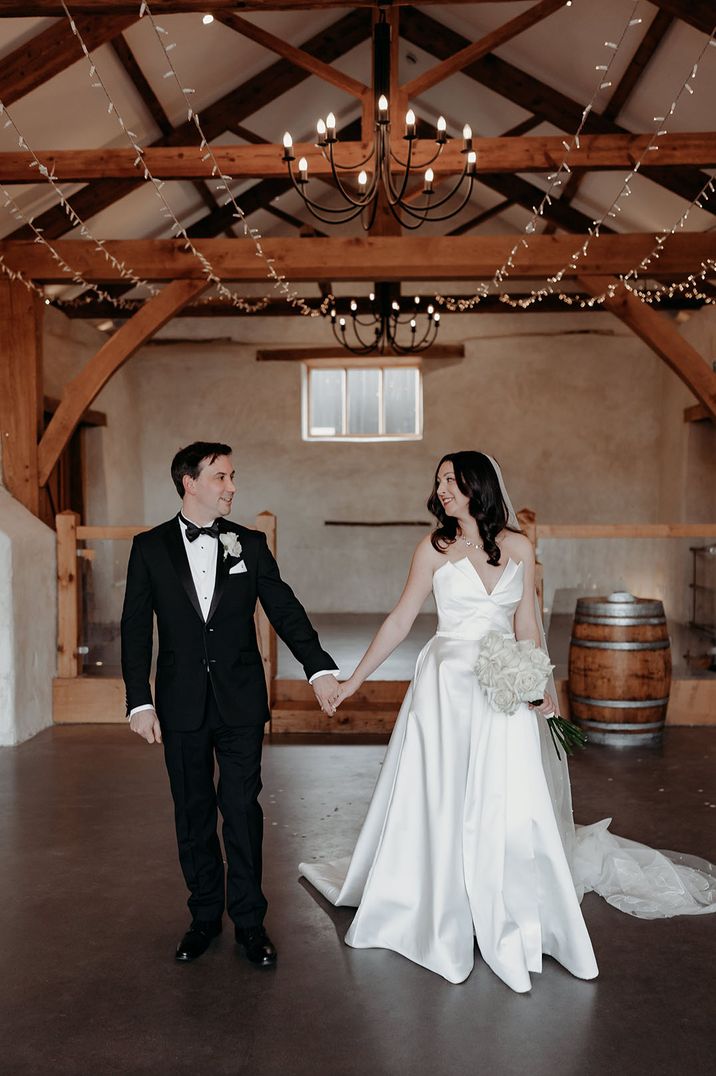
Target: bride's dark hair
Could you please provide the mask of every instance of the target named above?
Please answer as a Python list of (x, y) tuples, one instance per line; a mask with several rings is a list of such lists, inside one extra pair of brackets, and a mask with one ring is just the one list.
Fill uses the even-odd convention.
[(507, 526), (509, 515), (494, 466), (484, 453), (473, 451), (463, 451), (444, 455), (436, 469), (433, 490), (426, 506), (438, 521), (439, 526), (431, 533), (431, 542), (436, 551), (443, 553), (457, 538), (458, 520), (446, 513), (437, 495), (438, 475), (441, 467), (448, 461), (452, 463), (457, 484), (462, 493), (469, 498), (469, 511), (475, 520), (490, 565), (500, 564), (500, 550), (495, 537), (504, 529), (516, 531), (516, 528)]

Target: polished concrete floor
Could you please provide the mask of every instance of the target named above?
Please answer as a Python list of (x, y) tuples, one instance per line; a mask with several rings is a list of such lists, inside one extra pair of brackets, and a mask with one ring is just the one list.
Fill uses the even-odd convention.
[[(488, 1076), (700, 1076), (714, 1072), (713, 1000), (716, 915), (654, 922), (633, 920), (590, 893), (582, 904), (600, 965), (600, 979), (581, 983), (549, 959), (529, 995), (515, 995), (479, 961), (467, 982), (456, 987), (391, 952), (350, 950), (342, 942), (352, 911), (328, 907), (296, 874), (302, 858), (331, 857), (350, 851), (385, 750), (382, 744), (285, 740), (266, 744), (263, 800), (266, 817), (266, 888), (270, 903), (268, 925), (281, 954), (276, 969), (254, 969), (236, 950), (229, 930), (196, 965), (176, 966), (171, 953), (187, 921), (161, 749), (150, 747), (121, 727), (77, 726), (50, 729), (20, 747), (0, 750), (0, 902), (0, 1071), (7, 1076), (173, 1074), (200, 1076), (356, 1076), (484, 1074)], [(716, 729), (672, 729), (662, 750), (621, 753), (593, 746), (574, 762), (575, 816), (584, 822), (613, 814), (615, 831), (652, 844), (716, 858)]]

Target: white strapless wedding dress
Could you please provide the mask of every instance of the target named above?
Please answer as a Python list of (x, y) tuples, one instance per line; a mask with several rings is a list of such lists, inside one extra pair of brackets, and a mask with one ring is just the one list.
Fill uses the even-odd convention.
[(354, 948), (388, 948), (458, 984), (466, 979), (473, 968), (475, 938), (484, 961), (513, 991), (529, 991), (531, 972), (541, 972), (543, 953), (552, 956), (578, 978), (593, 979), (599, 971), (579, 905), (583, 891), (594, 888), (620, 909), (647, 917), (716, 910), (716, 876), (707, 861), (660, 853), (609, 834), (606, 821), (577, 829), (576, 838), (563, 843), (543, 767), (539, 723), (545, 720), (524, 704), (510, 717), (492, 709), (473, 671), (481, 639), (489, 630), (512, 634), (514, 613), (523, 595), (523, 566), (510, 559), (490, 593), (468, 557), (445, 562), (433, 575), (439, 629), (418, 656), (414, 677), (401, 708), (364, 824), (351, 857), (334, 863), (301, 863), (300, 871), (332, 904), (358, 907), (345, 941)]

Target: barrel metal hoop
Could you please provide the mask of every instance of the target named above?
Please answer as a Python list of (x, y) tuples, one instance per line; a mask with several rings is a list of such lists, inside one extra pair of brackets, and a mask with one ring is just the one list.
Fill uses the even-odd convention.
[(622, 730), (635, 731), (645, 731), (655, 729), (662, 729), (664, 721), (644, 723), (615, 723), (599, 722), (588, 719), (578, 719), (580, 725), (588, 729), (603, 730), (617, 732)]
[(667, 649), (671, 646), (668, 640), (648, 642), (611, 642), (593, 641), (577, 639), (572, 638), (570, 642), (572, 646), (583, 648), (606, 650), (635, 651), (641, 651)]
[(585, 600), (579, 599), (576, 606), (576, 615), (617, 616), (630, 616), (638, 618), (645, 616), (664, 616), (663, 602), (659, 601), (641, 600), (634, 602), (611, 602), (589, 599)]
[(583, 624), (589, 624), (601, 626), (623, 626), (662, 625), (666, 624), (666, 617), (660, 617), (641, 618), (623, 617), (591, 616), (588, 617), (576, 615), (574, 619), (574, 623)]
[(647, 700), (625, 700), (597, 699), (578, 695), (570, 693), (571, 700), (578, 703), (592, 706), (619, 709), (634, 709), (654, 707), (667, 704), (669, 700), (669, 696), (662, 698)]

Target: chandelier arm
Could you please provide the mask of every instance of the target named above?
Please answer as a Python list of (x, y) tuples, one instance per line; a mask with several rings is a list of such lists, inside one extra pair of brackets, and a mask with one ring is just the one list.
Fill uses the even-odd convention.
[[(459, 185), (455, 187), (449, 196), (440, 200), (432, 206), (417, 207), (417, 211), (413, 208), (408, 206), (404, 203), (400, 203), (400, 210), (422, 223), (427, 222), (440, 222), (451, 219), (455, 216), (466, 206), (470, 199), (474, 184), (474, 177), (470, 176), (470, 182), (466, 193), (461, 203), (455, 208), (447, 213), (433, 216), (428, 210), (438, 208), (449, 200), (449, 197), (453, 196), (459, 188)], [(410, 227), (404, 223), (404, 227)]]
[(368, 156), (358, 163), (350, 164), (340, 164), (333, 155), (332, 144), (329, 147), (329, 157), (324, 153), (324, 158), (331, 164), (332, 168), (348, 171), (360, 170), (372, 160), (376, 153), (376, 144), (374, 140), (373, 146)]
[(384, 187), (388, 196), (388, 202), (391, 207), (401, 204), (410, 178), (410, 174), (412, 154), (412, 142), (411, 142), (408, 155), (408, 160), (404, 168), (402, 181), (399, 192), (393, 185), (392, 176), (389, 164), (389, 142), (388, 145), (388, 154), (384, 153), (381, 161)]
[[(307, 206), (316, 216), (320, 213), (332, 214), (342, 218), (334, 223), (344, 223), (358, 214), (351, 211), (355, 208), (359, 212), (363, 205), (346, 197), (347, 205), (339, 207), (326, 206), (313, 201), (303, 190), (304, 184), (298, 184), (289, 161), (288, 166), (288, 175), (293, 187)], [(325, 223), (329, 224), (334, 222), (328, 218), (318, 217)], [(340, 215), (349, 213), (352, 215), (344, 217)]]
[[(401, 203), (400, 208), (409, 213), (414, 212), (419, 215), (424, 211), (431, 212), (440, 208), (452, 200), (459, 191), (466, 177), (470, 180), (466, 197), (468, 201), (473, 188), (475, 177), (468, 174), (467, 171), (463, 171), (458, 180), (447, 194), (437, 200), (424, 205), (415, 204)], [(430, 216), (424, 219), (449, 219), (446, 217), (434, 217)], [(460, 205), (459, 209), (463, 208), (465, 202)]]
[(336, 187), (345, 200), (347, 202), (353, 206), (361, 209), (368, 205), (372, 199), (377, 186), (376, 178), (377, 172), (374, 176), (370, 186), (366, 191), (361, 199), (357, 199), (345, 188), (341, 179), (337, 172), (333, 162), (331, 162), (332, 166), (332, 174)]
[[(444, 147), (438, 143), (438, 147), (432, 157), (425, 161), (421, 162), (416, 162), (411, 166), (419, 171), (433, 164), (441, 154)], [(406, 167), (407, 162), (402, 161), (391, 149), (390, 152), (390, 158), (402, 167)]]
[(335, 338), (339, 344), (351, 353), (356, 355), (367, 354), (372, 348), (372, 344), (369, 348), (364, 345), (360, 348), (356, 349), (355, 347), (351, 346), (346, 338), (345, 333), (340, 332), (335, 322), (332, 322), (332, 327)]

